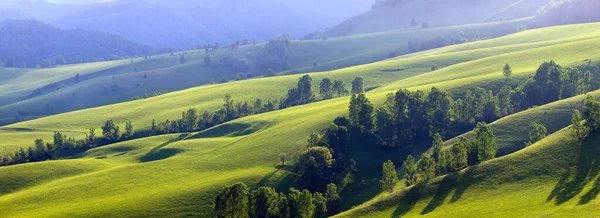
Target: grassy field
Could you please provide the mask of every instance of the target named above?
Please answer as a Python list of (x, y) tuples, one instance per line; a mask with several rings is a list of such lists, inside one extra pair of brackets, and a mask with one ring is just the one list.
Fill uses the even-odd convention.
[[(222, 49), (205, 54), (203, 50), (186, 51), (186, 64), (179, 64), (179, 53), (152, 56), (150, 60), (141, 59), (62, 66), (50, 69), (18, 69), (0, 68), (0, 76), (5, 75), (12, 78), (0, 83), (0, 100), (0, 125), (12, 123), (19, 110), (32, 112), (33, 118), (128, 101), (135, 96), (142, 97), (145, 93), (151, 96), (155, 93), (165, 93), (203, 85), (213, 81), (219, 81), (225, 78), (231, 80), (236, 79), (237, 73), (228, 68), (214, 66), (222, 57), (228, 55), (243, 57), (260, 55), (264, 48), (264, 42), (254, 45), (242, 46), (236, 50)], [(408, 39), (415, 38), (429, 39), (441, 36), (453, 36), (464, 30), (466, 37), (473, 37), (478, 34), (490, 37), (497, 37), (515, 32), (515, 23), (507, 22), (457, 26), (438, 28), (397, 31), (332, 38), (325, 40), (293, 40), (291, 44), (291, 56), (288, 70), (278, 73), (283, 74), (295, 72), (324, 72), (378, 61), (387, 58), (390, 52), (408, 53)], [(87, 74), (81, 83), (75, 83), (73, 78), (77, 72), (81, 75)], [(31, 98), (27, 98), (33, 91), (41, 88), (42, 95)], [(204, 63), (204, 56), (210, 56), (213, 66), (207, 67)], [(256, 76), (264, 75), (264, 72), (253, 69), (250, 73)], [(57, 85), (49, 88), (49, 84)], [(112, 87), (119, 87), (114, 91)]]
[[(86, 216), (185, 216), (207, 216), (216, 191), (224, 185), (242, 181), (253, 187), (267, 185), (283, 189), (293, 182), (295, 175), (277, 167), (279, 153), (287, 153), (291, 161), (303, 149), (310, 134), (325, 128), (335, 117), (347, 114), (348, 98), (344, 97), (257, 115), (236, 120), (199, 133), (159, 136), (130, 141), (94, 149), (71, 159), (19, 165), (0, 168), (0, 209), (6, 217)], [(348, 84), (356, 75), (365, 78), (365, 87), (372, 89), (367, 96), (379, 106), (387, 93), (399, 88), (426, 89), (433, 84), (447, 89), (460, 90), (473, 85), (502, 78), (501, 67), (495, 68), (487, 65), (502, 65), (507, 61), (515, 60), (513, 69), (518, 76), (530, 76), (542, 61), (553, 59), (564, 65), (576, 65), (588, 58), (599, 59), (596, 37), (600, 37), (599, 24), (588, 24), (560, 27), (521, 33), (498, 39), (454, 46), (385, 61), (327, 72), (310, 74), (315, 82), (325, 77), (345, 80)], [(0, 137), (13, 137), (32, 141), (38, 137), (46, 137), (49, 130), (85, 132), (89, 126), (98, 126), (107, 119), (114, 119), (120, 126), (130, 119), (136, 128), (149, 125), (152, 119), (162, 120), (178, 118), (185, 109), (195, 107), (201, 110), (214, 110), (220, 107), (225, 93), (230, 93), (237, 100), (251, 100), (255, 98), (278, 98), (294, 85), (299, 76), (294, 75), (199, 87), (147, 99), (68, 113), (15, 124), (0, 129)], [(557, 184), (551, 178), (565, 167), (574, 166), (571, 159), (549, 159), (546, 154), (561, 154), (556, 149), (574, 150), (569, 147), (549, 145), (567, 133), (559, 132), (546, 140), (516, 153), (483, 165), (473, 173), (472, 184), (457, 202), (471, 202), (467, 206), (484, 213), (492, 213), (473, 200), (496, 196), (485, 202), (502, 202), (500, 192), (518, 193), (519, 189), (510, 186), (488, 189), (484, 187), (495, 182), (515, 183), (528, 172), (533, 176), (524, 178), (532, 181), (517, 187), (541, 185), (538, 191), (531, 191), (535, 196), (545, 194), (548, 184)], [(546, 115), (546, 110), (558, 114), (547, 119), (562, 119), (554, 123), (546, 123), (552, 132), (565, 127), (562, 114), (579, 104), (575, 98), (514, 115), (514, 119), (526, 124), (532, 120)], [(500, 139), (504, 147), (519, 146), (519, 135), (508, 139)], [(529, 168), (503, 163), (507, 160), (522, 164), (545, 159)], [(500, 120), (496, 124), (498, 129), (511, 129), (513, 123)], [(432, 62), (442, 63), (443, 69), (429, 73)], [(380, 215), (389, 217), (395, 208), (381, 208)], [(379, 191), (369, 189), (357, 195), (373, 196)], [(362, 216), (360, 208), (370, 208), (368, 203), (349, 213)], [(454, 205), (441, 204), (431, 215)], [(417, 201), (415, 208), (426, 207), (428, 201)], [(482, 175), (493, 175), (489, 183), (477, 183), (485, 179)], [(555, 37), (542, 37), (546, 31), (556, 31)], [(350, 200), (345, 205), (362, 203), (364, 199)], [(537, 34), (542, 40), (538, 44), (530, 42)], [(11, 152), (9, 146), (0, 144), (3, 152)], [(591, 201), (582, 210), (597, 205), (597, 201)], [(542, 212), (548, 212), (553, 203), (549, 203)], [(558, 212), (569, 207), (551, 207)], [(527, 196), (521, 196), (516, 202), (526, 201)], [(587, 193), (590, 183), (581, 194)], [(534, 177), (546, 173), (548, 177)], [(419, 213), (418, 208), (408, 212)], [(505, 210), (513, 211), (509, 204)], [(581, 45), (587, 43), (591, 50)]]
[(600, 205), (600, 201), (597, 197), (600, 183), (598, 158), (600, 158), (600, 149), (597, 145), (600, 135), (593, 135), (581, 144), (573, 142), (570, 129), (563, 129), (539, 142), (518, 152), (462, 170), (458, 173), (435, 179), (425, 184), (400, 189), (393, 193), (381, 195), (369, 202), (341, 214), (335, 217), (479, 217), (483, 216), (494, 217), (582, 217), (598, 217), (600, 213), (597, 209)]

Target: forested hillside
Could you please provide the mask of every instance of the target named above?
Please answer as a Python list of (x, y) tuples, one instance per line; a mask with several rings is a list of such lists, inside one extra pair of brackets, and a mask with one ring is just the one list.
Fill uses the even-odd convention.
[(148, 46), (133, 42), (119, 36), (105, 32), (79, 29), (62, 29), (34, 20), (10, 20), (0, 24), (0, 64), (7, 67), (30, 68), (46, 68), (58, 65), (115, 60), (154, 54), (154, 49)]

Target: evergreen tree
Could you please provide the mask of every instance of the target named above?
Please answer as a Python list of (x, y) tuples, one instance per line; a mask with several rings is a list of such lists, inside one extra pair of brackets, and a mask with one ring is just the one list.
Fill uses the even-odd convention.
[(154, 119), (152, 120), (151, 129), (151, 133), (149, 134), (154, 135), (158, 134), (158, 128), (157, 130), (156, 120)]
[(391, 160), (389, 160), (383, 164), (382, 169), (382, 177), (380, 181), (381, 188), (385, 191), (390, 192), (392, 192), (397, 181), (397, 175), (396, 170), (394, 164)]
[(478, 160), (480, 162), (486, 161), (494, 158), (496, 155), (498, 149), (498, 145), (497, 145), (495, 136), (493, 132), (489, 126), (484, 122), (479, 122), (475, 129), (476, 138), (475, 136), (474, 144), (477, 146)]
[(343, 81), (341, 80), (335, 80), (333, 87), (334, 90), (338, 97), (348, 94), (348, 90), (347, 90)]
[(427, 181), (431, 179), (435, 178), (436, 174), (435, 175), (436, 168), (436, 164), (434, 158), (431, 157), (429, 153), (424, 153), (418, 163), (418, 168), (421, 174), (424, 178)]
[(503, 69), (503, 74), (505, 78), (506, 76), (507, 81), (510, 77), (511, 75), (512, 77), (512, 69), (510, 65), (508, 64), (506, 64)]
[(363, 83), (364, 83), (363, 78), (359, 77), (356, 77), (352, 82), (352, 94), (359, 94), (364, 92)]
[(452, 166), (454, 171), (458, 171), (468, 166), (468, 154), (467, 150), (468, 144), (467, 146), (468, 141), (463, 137), (461, 137), (453, 144), (451, 149), (453, 158)]
[(134, 135), (134, 131), (131, 121), (127, 121), (126, 124), (126, 130), (125, 137), (128, 138), (132, 137)]
[(105, 139), (111, 142), (115, 142), (118, 141), (121, 135), (120, 136), (120, 131), (119, 127), (115, 125), (112, 119), (106, 121), (104, 126), (102, 127), (103, 135)]
[(186, 132), (191, 132), (197, 129), (198, 127), (198, 123), (199, 115), (197, 109), (193, 108), (189, 108), (187, 112), (183, 112), (182, 115), (182, 121)]
[(405, 174), (404, 174), (406, 181), (405, 181), (407, 186), (415, 185), (418, 181), (418, 177), (417, 176), (418, 171), (417, 166), (415, 160), (412, 155), (409, 155), (405, 161), (404, 162), (404, 166)]
[(92, 148), (96, 147), (97, 143), (96, 135), (95, 132), (95, 128), (90, 128), (89, 131), (89, 133), (86, 138), (86, 142), (89, 148)]
[(327, 199), (327, 207), (330, 214), (332, 214), (338, 212), (340, 196), (338, 192), (337, 186), (333, 183), (329, 183), (327, 186), (325, 194), (325, 198)]
[(364, 94), (352, 95), (349, 108), (349, 118), (351, 125), (358, 127), (364, 132), (371, 132), (374, 127), (374, 108), (370, 101), (366, 97)]
[(321, 81), (320, 86), (320, 93), (323, 97), (325, 99), (329, 99), (333, 97), (334, 90), (333, 89), (333, 85), (330, 79), (329, 78), (325, 78)]

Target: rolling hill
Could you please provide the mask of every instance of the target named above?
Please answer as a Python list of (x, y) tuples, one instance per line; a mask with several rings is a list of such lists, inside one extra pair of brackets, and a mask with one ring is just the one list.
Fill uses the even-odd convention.
[[(264, 43), (243, 45), (236, 49), (221, 49), (207, 53), (203, 50), (193, 50), (171, 54), (157, 55), (148, 58), (137, 58), (121, 61), (60, 66), (50, 69), (15, 70), (8, 68), (0, 68), (0, 72), (11, 72), (11, 80), (0, 81), (0, 87), (19, 87), (19, 92), (7, 92), (0, 100), (0, 124), (12, 123), (18, 111), (28, 111), (31, 116), (21, 118), (26, 119), (127, 101), (131, 100), (134, 96), (142, 97), (146, 93), (151, 96), (155, 93), (165, 93), (193, 87), (217, 81), (236, 79), (238, 72), (218, 63), (225, 57), (237, 57), (247, 60), (251, 69), (246, 73), (256, 77), (264, 75), (266, 71), (257, 67), (257, 57), (263, 56), (266, 49)], [(287, 70), (279, 69), (279, 74), (288, 74), (306, 72), (328, 71), (372, 62), (388, 58), (391, 52), (402, 54), (408, 53), (408, 41), (413, 38), (433, 39), (439, 36), (453, 36), (463, 32), (468, 39), (479, 36), (497, 37), (515, 32), (516, 23), (512, 22), (457, 26), (419, 30), (396, 31), (334, 38), (326, 40), (292, 40), (289, 47), (291, 51)], [(203, 60), (207, 55), (213, 63), (208, 67)], [(73, 82), (77, 72), (81, 75), (80, 83)], [(180, 57), (183, 53), (187, 63), (181, 64)], [(31, 83), (30, 75), (36, 75), (36, 82)], [(112, 91), (111, 87), (118, 87), (118, 90)], [(50, 74), (50, 72), (60, 72), (60, 74)], [(38, 74), (44, 72), (43, 77)]]
[[(370, 11), (354, 17), (343, 22), (329, 29), (318, 37), (332, 37), (395, 30), (421, 28), (423, 22), (427, 23), (429, 27), (438, 27), (500, 21), (507, 20), (518, 20), (530, 17), (535, 15), (539, 7), (549, 2), (549, 0), (486, 0), (448, 1), (428, 0), (400, 1), (388, 0), (388, 1)], [(413, 19), (416, 21), (415, 26), (410, 25)]]
[[(201, 132), (150, 137), (96, 148), (69, 159), (0, 167), (0, 208), (6, 216), (56, 216), (67, 214), (74, 216), (130, 216), (134, 214), (142, 216), (208, 216), (214, 196), (223, 185), (241, 181), (253, 187), (264, 185), (285, 189), (295, 180), (296, 174), (276, 168), (279, 153), (287, 153), (291, 158), (304, 149), (310, 134), (323, 129), (336, 117), (347, 113), (348, 98), (344, 97), (238, 119)], [(428, 90), (432, 85), (456, 92), (461, 92), (474, 86), (486, 86), (502, 79), (501, 69), (506, 62), (512, 63), (515, 77), (530, 77), (541, 62), (553, 59), (566, 66), (576, 66), (588, 59), (597, 60), (600, 43), (599, 23), (556, 27), (523, 32), (500, 38), (469, 43), (409, 55), (374, 63), (326, 72), (310, 74), (314, 81), (327, 77), (349, 81), (358, 76), (365, 78), (365, 85), (370, 91), (366, 95), (379, 106), (387, 93), (402, 88)], [(459, 186), (455, 203), (463, 206), (453, 214), (460, 217), (462, 211), (485, 214), (502, 209), (504, 217), (528, 208), (514, 210), (521, 205), (540, 205), (538, 198), (543, 197), (544, 202), (556, 185), (556, 195), (530, 214), (534, 216), (553, 212), (557, 214), (573, 209), (594, 215), (592, 209), (598, 202), (590, 189), (594, 189), (592, 183), (569, 179), (570, 173), (587, 172), (575, 166), (578, 160), (593, 161), (597, 157), (595, 148), (578, 153), (560, 141), (568, 139), (568, 132), (562, 114), (579, 106), (577, 97), (540, 107), (507, 117), (493, 124), (496, 130), (514, 130), (517, 121), (524, 123), (543, 116), (555, 134), (528, 148), (464, 171), (457, 178), (466, 182)], [(120, 125), (130, 119), (136, 128), (149, 125), (152, 119), (160, 120), (177, 118), (187, 108), (194, 107), (204, 110), (214, 110), (220, 107), (225, 93), (229, 93), (238, 101), (282, 96), (298, 79), (298, 75), (285, 76), (248, 80), (193, 88), (142, 100), (72, 112), (20, 123), (0, 128), (0, 138), (6, 133), (13, 137), (28, 138), (44, 137), (47, 131), (84, 132), (91, 126), (98, 126), (107, 119), (113, 119)], [(434, 182), (424, 188), (427, 193), (441, 193), (433, 196), (434, 201), (417, 200), (413, 210), (395, 207), (403, 192), (380, 197), (347, 213), (349, 217), (364, 216), (366, 212), (378, 212), (382, 216), (406, 213), (410, 214), (427, 211), (426, 215), (449, 214), (446, 209), (455, 206), (444, 204), (455, 183), (449, 175), (440, 179), (443, 189), (437, 189)], [(380, 192), (363, 186), (357, 194), (346, 197), (344, 208), (362, 203)], [(500, 134), (503, 147), (518, 151), (518, 136)], [(358, 169), (363, 165), (379, 165), (388, 157), (382, 156), (374, 159), (357, 157)], [(550, 203), (573, 192), (569, 184), (583, 185), (580, 191), (563, 204)], [(581, 201), (579, 196), (592, 196), (583, 207), (572, 206)], [(504, 197), (515, 197), (515, 203), (498, 204)], [(444, 68), (430, 73), (431, 63), (439, 63)], [(360, 179), (368, 180), (379, 175), (372, 170)], [(3, 153), (14, 149), (13, 145), (0, 145)], [(586, 181), (594, 181), (596, 176), (585, 173)], [(492, 211), (482, 206), (495, 203)], [(514, 196), (528, 190), (532, 197), (525, 195)], [(380, 199), (390, 199), (381, 204), (375, 204)], [(565, 154), (556, 159), (554, 154)], [(578, 158), (578, 154), (584, 154), (585, 158)]]

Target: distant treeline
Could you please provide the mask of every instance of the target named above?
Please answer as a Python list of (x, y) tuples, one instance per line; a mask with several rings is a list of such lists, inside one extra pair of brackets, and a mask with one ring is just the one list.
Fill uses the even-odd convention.
[[(55, 132), (53, 143), (45, 143), (43, 139), (36, 139), (34, 147), (21, 148), (12, 155), (5, 155), (2, 159), (0, 166), (4, 166), (30, 162), (36, 162), (70, 156), (96, 147), (145, 137), (166, 134), (201, 131), (226, 122), (242, 117), (309, 103), (317, 101), (313, 91), (312, 78), (306, 75), (299, 79), (297, 86), (289, 90), (287, 95), (278, 100), (263, 100), (258, 98), (253, 102), (235, 102), (230, 95), (226, 93), (222, 109), (213, 112), (205, 111), (201, 115), (195, 107), (183, 112), (181, 119), (161, 122), (153, 120), (151, 126), (135, 130), (131, 122), (127, 121), (124, 131), (111, 120), (107, 120), (102, 127), (102, 135), (97, 137), (95, 128), (90, 128), (85, 140), (77, 140), (60, 132)], [(333, 84), (323, 85), (321, 85), (322, 100), (333, 97)], [(338, 96), (349, 94), (342, 80), (336, 80), (336, 85)], [(362, 78), (356, 78), (353, 83), (352, 90), (362, 92)], [(328, 77), (322, 81), (331, 81)], [(25, 110), (19, 113), (29, 114)]]
[(122, 37), (105, 32), (79, 29), (61, 29), (39, 21), (31, 20), (10, 20), (0, 24), (0, 60), (0, 66), (24, 68), (46, 68), (58, 65), (104, 61), (126, 59), (136, 57), (141, 57), (155, 53), (153, 48), (127, 40)]
[(471, 38), (470, 39), (466, 37), (464, 32), (462, 31), (455, 36), (448, 36), (450, 37), (443, 36), (439, 36), (435, 38), (426, 40), (420, 39), (419, 38), (409, 39), (408, 46), (409, 53), (413, 53), (447, 46), (459, 44), (486, 39), (481, 37)]

